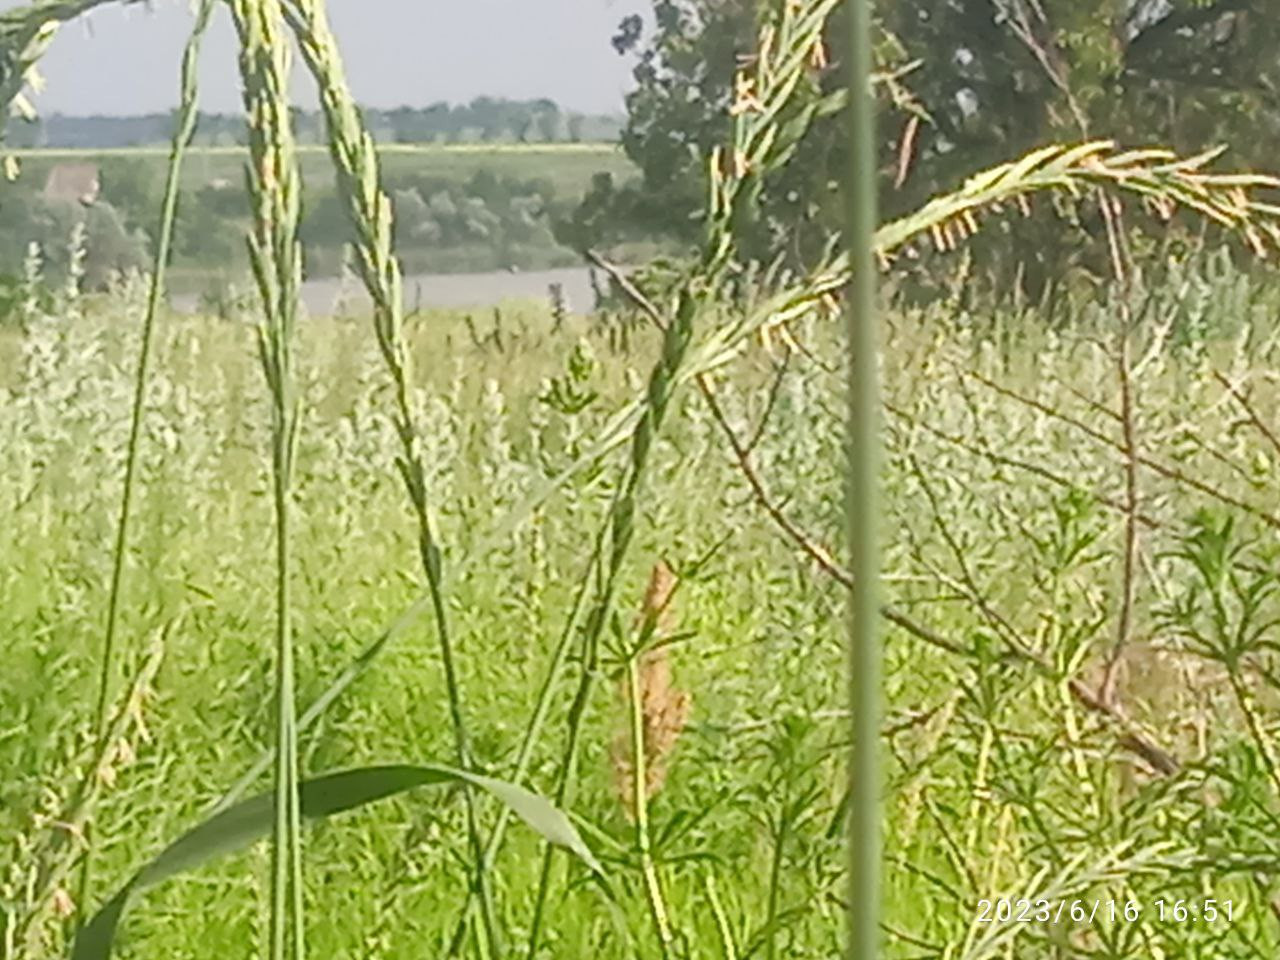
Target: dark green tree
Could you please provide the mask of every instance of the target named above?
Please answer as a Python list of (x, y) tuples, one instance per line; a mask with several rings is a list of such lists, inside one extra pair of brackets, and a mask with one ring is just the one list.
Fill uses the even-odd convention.
[(538, 138), (542, 142), (553, 142), (559, 139), (562, 118), (559, 106), (553, 101), (544, 98), (535, 101), (530, 105)]
[[(955, 189), (965, 176), (1044, 143), (1103, 137), (1134, 146), (1165, 142), (1186, 153), (1216, 144), (1231, 144), (1237, 164), (1273, 164), (1266, 150), (1280, 132), (1280, 23), (1271, 0), (884, 0), (878, 6), (881, 118), (880, 167), (884, 213), (888, 218), (915, 208), (930, 195)], [(624, 19), (613, 42), (617, 52), (637, 59), (622, 145), (641, 172), (636, 184), (607, 190), (611, 214), (602, 210), (605, 194), (597, 183), (577, 216), (559, 230), (581, 246), (603, 242), (606, 224), (625, 217), (633, 226), (686, 242), (696, 239), (706, 174), (700, 158), (727, 133), (736, 64), (753, 47), (757, 17), (765, 0), (653, 0), (653, 27), (647, 34), (639, 16)], [(839, 225), (838, 175), (845, 160), (839, 117), (831, 116), (813, 123), (797, 156), (763, 192), (760, 216), (739, 240), (749, 255), (764, 259), (782, 254), (799, 266), (811, 261)], [(1087, 203), (1038, 209), (1030, 219), (1010, 215), (1003, 231), (989, 231), (970, 245), (977, 263), (993, 284), (1007, 289), (1016, 278), (1033, 295), (1064, 268), (1102, 269), (1096, 245), (1079, 244), (1080, 233), (1100, 233), (1098, 217)], [(812, 97), (836, 94), (842, 82), (842, 26), (835, 17), (829, 37), (827, 63), (812, 70)]]

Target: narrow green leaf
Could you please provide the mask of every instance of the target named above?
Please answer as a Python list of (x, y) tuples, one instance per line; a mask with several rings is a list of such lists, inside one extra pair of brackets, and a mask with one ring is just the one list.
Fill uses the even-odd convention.
[[(342, 771), (300, 783), (302, 815), (309, 820), (321, 820), (421, 786), (469, 783), (492, 794), (546, 840), (573, 853), (597, 874), (603, 869), (564, 813), (540, 796), (511, 783), (438, 765), (386, 765)], [(137, 874), (77, 934), (71, 960), (106, 960), (110, 956), (118, 923), (133, 895), (179, 874), (246, 847), (268, 833), (274, 821), (274, 794), (261, 794), (215, 814), (171, 844)]]

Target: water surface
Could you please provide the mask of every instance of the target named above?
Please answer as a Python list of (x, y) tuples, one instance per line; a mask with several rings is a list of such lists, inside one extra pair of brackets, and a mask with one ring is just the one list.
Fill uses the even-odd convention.
[[(593, 308), (594, 300), (588, 268), (575, 267), (523, 272), (497, 271), (478, 273), (410, 275), (404, 278), (405, 310), (436, 308), (487, 308), (512, 300), (549, 300), (551, 285), (559, 284), (568, 309), (574, 312), (587, 312)], [(337, 277), (306, 280), (302, 287), (301, 298), (308, 312), (314, 315), (330, 314), (345, 301), (347, 310), (367, 307), (370, 301), (359, 281), (344, 282)], [(200, 296), (188, 293), (174, 295), (171, 299), (174, 308), (184, 312), (196, 312), (200, 305)]]

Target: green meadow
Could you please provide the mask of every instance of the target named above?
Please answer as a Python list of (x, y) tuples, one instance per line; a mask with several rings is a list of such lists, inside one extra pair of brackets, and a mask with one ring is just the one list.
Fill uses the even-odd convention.
[[(350, 89), (322, 0), (226, 0), (239, 45), (248, 150), (182, 150), (198, 123), (200, 43), (218, 3), (201, 0), (183, 62), (171, 165), (155, 152), (87, 156), (102, 172), (101, 196), (40, 196), (41, 171), (86, 155), (31, 155), (0, 206), (0, 679), (0, 960), (218, 957), (539, 960), (1252, 960), (1280, 954), (1280, 580), (1280, 382), (1279, 179), (1222, 162), (1217, 151), (1149, 148), (1077, 139), (1135, 64), (1093, 69), (1128, 23), (1120, 16), (1047, 53), (1027, 15), (1011, 23), (1048, 96), (1035, 146), (998, 137), (1006, 113), (953, 96), (973, 140), (997, 144), (999, 157), (933, 134), (929, 114), (901, 83), (924, 65), (859, 3), (794, 0), (761, 6), (755, 56), (717, 45), (718, 89), (676, 17), (659, 24), (628, 105), (646, 133), (644, 193), (606, 184), (635, 176), (619, 153), (594, 147), (378, 149)], [(506, 301), (484, 315), (409, 307), (414, 271), (546, 265), (587, 258), (608, 284), (593, 306)], [(0, 102), (13, 101), (49, 46), (53, 26), (98, 4), (37, 1), (0, 15)], [(1135, 39), (1251, 40), (1237, 12), (1199, 5), (1156, 13)], [(877, 155), (885, 189), (955, 150), (966, 177), (875, 217)], [(328, 151), (298, 145), (287, 70), (293, 48), (321, 91)], [(694, 224), (702, 237), (637, 268), (594, 246)], [(347, 266), (370, 306), (308, 310), (303, 279)], [(901, 25), (951, 45), (956, 3)], [(222, 294), (187, 314), (164, 295), (194, 278)], [(903, 114), (899, 141), (876, 138), (871, 99)], [(1006, 63), (990, 50), (937, 60), (941, 71)], [(695, 157), (700, 116), (724, 129), (720, 146)], [(1113, 112), (1164, 97), (1153, 79)], [(754, 26), (718, 3), (706, 25)], [(614, 47), (628, 50), (645, 24), (629, 17)], [(228, 287), (251, 266), (253, 294)]]
[[(1278, 413), (1276, 287), (1221, 268), (1185, 274), (1154, 294), (1162, 321), (1135, 342), (1130, 386), (1142, 456), (1137, 534), (1144, 565), (1125, 588), (1126, 476), (1109, 310), (1082, 307), (1065, 333), (1027, 314), (969, 315), (961, 306), (889, 311), (885, 357), (886, 601), (907, 625), (886, 624), (886, 931), (889, 956), (1024, 957), (1269, 956), (1278, 946), (1261, 865), (1270, 823), (1257, 798), (1270, 787), (1248, 711), (1269, 709), (1267, 627), (1275, 613), (1272, 497), (1280, 455), (1267, 427)], [(621, 655), (659, 560), (678, 578), (666, 617), (668, 692), (687, 708), (666, 749), (649, 809), (653, 856), (676, 937), (689, 956), (836, 957), (843, 934), (844, 586), (764, 508), (706, 401), (687, 389), (675, 404), (638, 504), (635, 538), (582, 722), (572, 820), (605, 869), (603, 880), (568, 856), (555, 859), (539, 956), (647, 957), (655, 947), (617, 745), (628, 727)], [(104, 765), (94, 823), (99, 899), (200, 818), (257, 759), (270, 739), (272, 585), (269, 406), (244, 320), (162, 316), (146, 400), (115, 677), (124, 719)], [(442, 312), (417, 316), (406, 333), (419, 374), (413, 389), (441, 547), (461, 698), (479, 770), (506, 778), (552, 662), (627, 451), (608, 444), (656, 353), (656, 335), (603, 317), (555, 320), (539, 307), (507, 304), (500, 331)], [(136, 283), (105, 297), (72, 298), (5, 334), (0, 619), (6, 642), (0, 758), (10, 933), (56, 943), (57, 911), (27, 901), (92, 751), (88, 747), (142, 290)], [(308, 317), (299, 328), (298, 374), (303, 404), (295, 490), (297, 693), (303, 711), (390, 629), (389, 640), (298, 741), (303, 774), (387, 762), (448, 762), (451, 718), (397, 465), (399, 442), (386, 416), (389, 391), (366, 316)], [(468, 887), (465, 811), (458, 790), (405, 795), (323, 823), (306, 832), (308, 939), (318, 956), (442, 956), (462, 914)], [(778, 373), (785, 347), (757, 342), (716, 375), (718, 409), (743, 442), (772, 507), (824, 549), (838, 539), (841, 399), (837, 329), (813, 315), (792, 330), (813, 356)], [(264, 935), (269, 856), (261, 847), (222, 858), (141, 895), (121, 931), (120, 956), (237, 956)], [(507, 938), (527, 940), (542, 861), (537, 834), (515, 824), (493, 865), (495, 911)], [(1137, 920), (982, 925), (980, 899), (1038, 892), (1056, 902), (1141, 904)], [(531, 752), (528, 783), (551, 793), (582, 662), (572, 655), (550, 688), (550, 717)], [(1133, 633), (1116, 683), (1122, 714), (1093, 702), (1126, 588)], [(1172, 921), (1173, 902), (1212, 899), (1233, 918), (1215, 925)], [(1174, 758), (1177, 774), (1154, 767), (1147, 746)]]

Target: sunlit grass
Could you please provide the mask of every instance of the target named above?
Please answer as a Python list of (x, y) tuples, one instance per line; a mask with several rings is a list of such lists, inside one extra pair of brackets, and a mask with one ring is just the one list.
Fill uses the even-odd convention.
[[(1181, 787), (1143, 770), (1103, 717), (1064, 702), (1054, 679), (981, 653), (990, 625), (972, 602), (907, 454), (926, 465), (944, 524), (965, 547), (984, 600), (1024, 636), (1067, 645), (1115, 590), (1121, 515), (1105, 505), (1123, 491), (1123, 461), (1112, 451), (961, 374), (969, 369), (1106, 430), (1107, 419), (1071, 391), (1108, 403), (1113, 360), (1089, 334), (1106, 316), (1080, 315), (1081, 335), (1043, 332), (1029, 315), (1018, 333), (986, 336), (981, 317), (889, 313), (885, 377), (891, 482), (886, 492), (887, 598), (974, 655), (958, 658), (889, 628), (886, 678), (893, 759), (889, 767), (885, 923), (929, 942), (966, 942), (969, 899), (1025, 884), (1081, 855), (1090, 897), (1197, 896), (1196, 858), (1266, 847), (1246, 810), (1204, 832), (1202, 789), (1228, 799), (1267, 783), (1238, 765), (1252, 738), (1226, 701), (1206, 714), (1219, 760)], [(693, 710), (648, 813), (663, 896), (679, 932), (717, 951), (723, 936), (705, 892), (711, 877), (740, 955), (765, 943), (772, 908), (787, 955), (830, 957), (839, 938), (843, 856), (839, 832), (843, 746), (842, 591), (782, 540), (751, 499), (708, 414), (690, 394), (668, 439), (655, 447), (648, 522), (622, 575), (627, 607), (637, 609), (654, 559), (691, 572), (676, 596), (672, 669)], [(153, 692), (101, 808), (100, 884), (112, 887), (194, 821), (257, 756), (271, 729), (269, 663), (260, 625), (271, 620), (270, 559), (247, 548), (271, 522), (263, 396), (245, 325), (168, 315), (159, 328), (130, 572), (138, 602), (123, 610), (122, 637), (144, 637), (181, 614)], [(542, 309), (509, 315), (507, 351), (473, 340), (461, 315), (435, 312), (407, 328), (424, 388), (441, 537), (450, 543), (452, 605), (458, 634), (470, 638), (460, 677), (481, 769), (506, 775), (574, 589), (557, 571), (579, 567), (581, 535), (609, 502), (611, 474), (581, 475), (512, 536), (495, 541), (492, 528), (632, 394), (627, 369), (647, 367), (646, 353), (612, 354), (606, 334), (579, 317), (556, 335)], [(0, 531), (0, 625), (11, 639), (0, 684), (0, 776), (6, 784), (0, 835), (34, 837), (32, 811), (56, 809), (65, 759), (84, 739), (86, 718), (64, 708), (90, 697), (104, 551), (115, 495), (85, 451), (118, 449), (128, 394), (128, 300), (114, 299), (74, 322), (38, 321), (0, 419), (7, 466), (0, 497), (13, 522)], [(311, 318), (298, 358), (312, 420), (298, 457), (299, 703), (309, 703), (354, 655), (419, 596), (402, 563), (413, 549), (392, 464), (398, 441), (379, 411), (380, 363), (361, 319)], [(1260, 432), (1240, 429), (1213, 370), (1250, 380), (1252, 405), (1266, 418), (1280, 401), (1265, 372), (1278, 361), (1267, 318), (1277, 296), (1256, 286), (1240, 311), (1236, 276), (1210, 286), (1171, 284), (1160, 311), (1174, 322), (1162, 351), (1134, 377), (1144, 450), (1263, 508), (1279, 456)], [(339, 829), (318, 828), (308, 844), (309, 941), (313, 952), (413, 957), (447, 943), (466, 890), (463, 806), (405, 799), (349, 816)], [(308, 768), (322, 770), (409, 757), (447, 757), (452, 749), (439, 660), (425, 622), (396, 640), (301, 742)], [(610, 750), (628, 719), (624, 702), (606, 695), (585, 716), (575, 817), (624, 894), (616, 911), (588, 884), (564, 890), (547, 929), (554, 950), (626, 958), (629, 936), (652, 926), (625, 807), (618, 796)], [(1200, 683), (1230, 693), (1169, 631), (1163, 593), (1196, 581), (1163, 552), (1179, 546), (1189, 518), (1213, 498), (1145, 474), (1144, 509), (1161, 526), (1142, 535), (1159, 577), (1140, 588), (1135, 633), (1169, 638), (1140, 648), (1121, 691), (1156, 742), (1187, 764), (1200, 755), (1192, 720), (1206, 709), (1178, 672), (1200, 663)], [(796, 522), (828, 541), (838, 528), (838, 376), (802, 363), (786, 378), (754, 458)], [(260, 937), (266, 858), (257, 850), (150, 892), (127, 927), (128, 950), (182, 956), (192, 945), (235, 953)], [(522, 831), (509, 835), (492, 871), (506, 923), (530, 915), (538, 880), (538, 841)], [(1250, 881), (1215, 858), (1215, 894), (1247, 904), (1232, 936), (1265, 956), (1276, 944)], [(582, 337), (599, 362), (583, 383), (599, 397), (571, 416), (540, 400)], [(1143, 928), (1173, 957), (1195, 958), (1212, 932), (1149, 920)], [(552, 785), (558, 746), (550, 739), (532, 755), (532, 784)], [(736, 423), (760, 409), (726, 382), (721, 400)], [(1037, 931), (1023, 929), (1019, 956), (1050, 956)], [(1135, 866), (1155, 843), (1175, 845), (1154, 870)], [(829, 335), (811, 322), (796, 332), (822, 353)], [(754, 360), (736, 374), (744, 385), (770, 373)], [(1077, 562), (1055, 549), (1095, 536)], [(913, 955), (911, 943), (889, 936), (890, 957)], [(1008, 460), (1070, 478), (1065, 488)], [(1064, 747), (1070, 708), (1079, 751)], [(1126, 840), (1139, 847), (1098, 868)], [(974, 793), (986, 741), (985, 790)], [(1093, 793), (1081, 792), (1078, 751)], [(1085, 938), (1080, 955), (1105, 955)]]

